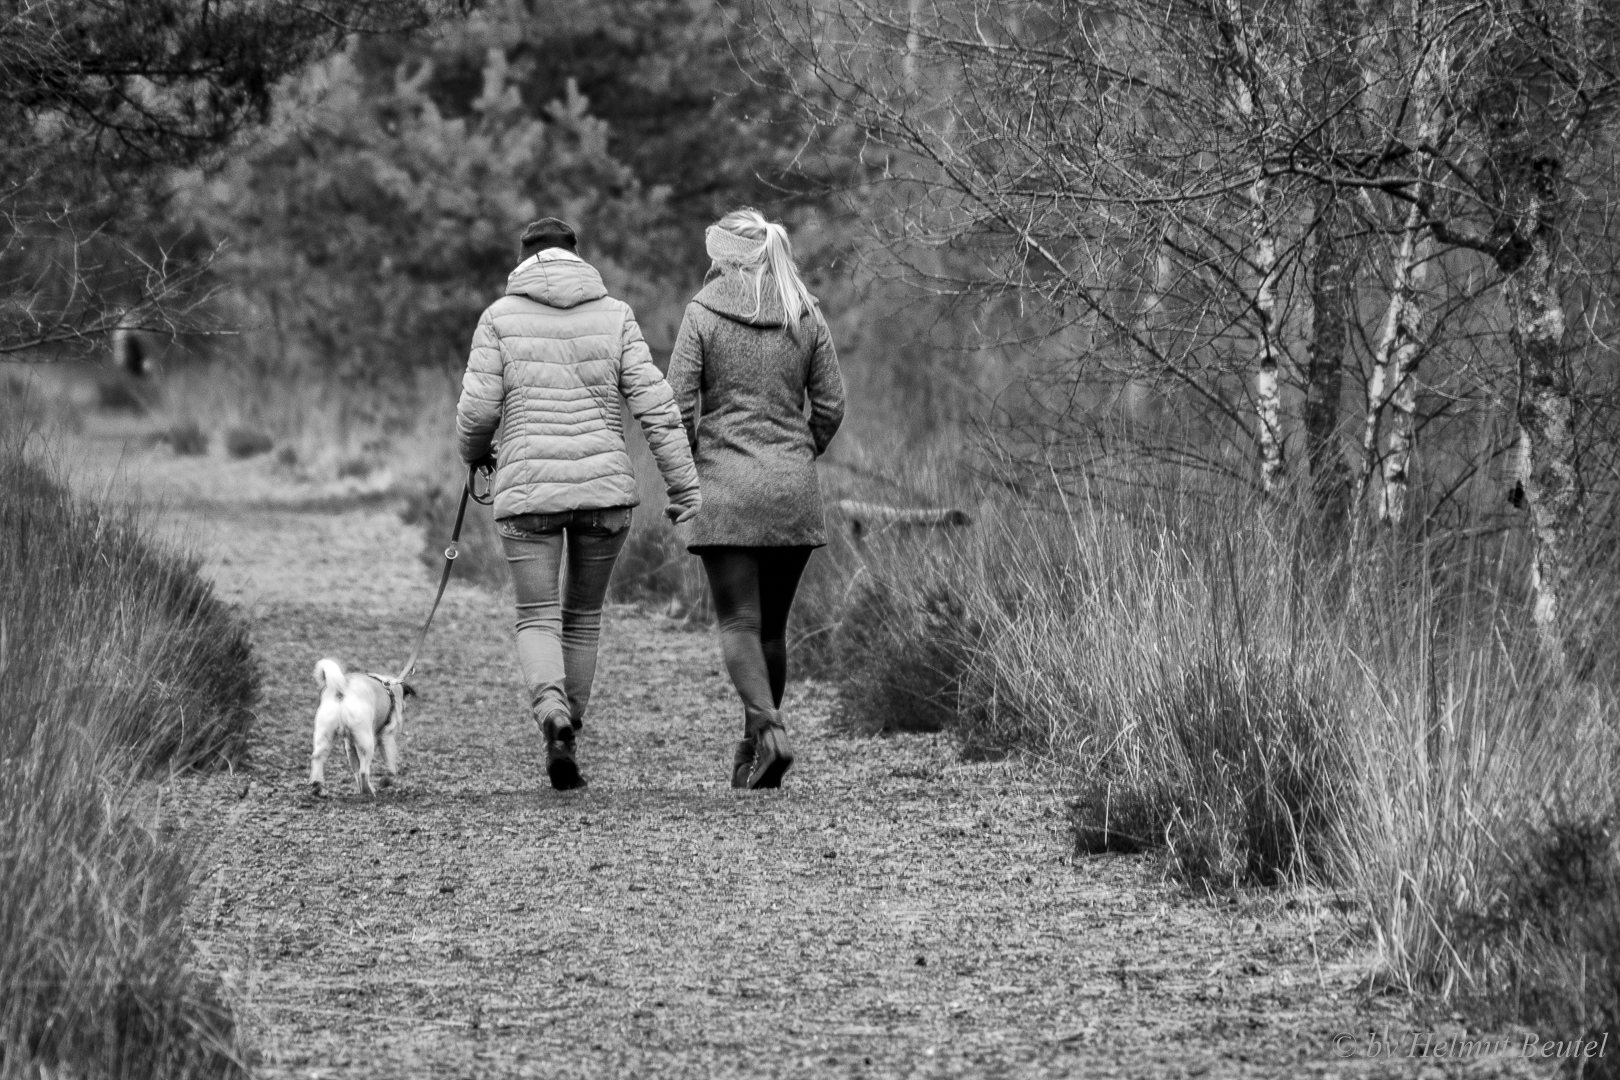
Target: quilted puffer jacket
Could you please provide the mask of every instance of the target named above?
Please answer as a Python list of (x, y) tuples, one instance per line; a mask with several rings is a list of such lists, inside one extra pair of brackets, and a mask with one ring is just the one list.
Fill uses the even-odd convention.
[(699, 507), (699, 484), (682, 421), (670, 389), (654, 363), (629, 305), (608, 296), (598, 272), (576, 255), (552, 247), (522, 262), (509, 276), (506, 295), (485, 310), (476, 328), (458, 407), (458, 438), (461, 457), (472, 464), (488, 455), (501, 427), (493, 485), (495, 517), (631, 506), (638, 504), (636, 483), (623, 438), (620, 396), (641, 423), (671, 500), (668, 512), (676, 521), (687, 521)]

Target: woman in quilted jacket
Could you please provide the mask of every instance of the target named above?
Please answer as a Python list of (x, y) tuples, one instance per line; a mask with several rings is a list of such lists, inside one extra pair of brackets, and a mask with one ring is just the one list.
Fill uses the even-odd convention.
[(827, 323), (796, 270), (786, 230), (748, 208), (727, 215), (706, 232), (706, 249), (713, 262), (705, 284), (688, 307), (673, 351), (668, 377), (692, 446), (704, 496), (701, 508), (682, 528), (689, 550), (701, 557), (716, 606), (726, 666), (744, 707), (744, 732), (732, 762), (733, 787), (776, 788), (795, 757), (780, 712), (787, 667), (786, 625), (798, 582), (811, 554), (826, 538), (815, 460), (827, 449), (843, 418), (844, 389)]
[[(545, 741), (548, 778), (558, 791), (584, 786), (573, 745), (590, 699), (606, 588), (639, 496), (623, 437), (621, 397), (641, 424), (668, 490), (667, 514), (677, 523), (691, 520), (699, 508), (698, 478), (670, 388), (654, 364), (630, 306), (609, 296), (597, 271), (578, 256), (574, 229), (549, 217), (530, 225), (520, 237), (524, 258), (508, 277), (506, 293), (483, 313), (475, 332), (458, 408), (459, 451), (467, 463), (484, 464), (494, 457), (494, 512), (517, 595), (517, 649), (535, 720)], [(502, 428), (498, 449), (493, 449), (496, 427)]]

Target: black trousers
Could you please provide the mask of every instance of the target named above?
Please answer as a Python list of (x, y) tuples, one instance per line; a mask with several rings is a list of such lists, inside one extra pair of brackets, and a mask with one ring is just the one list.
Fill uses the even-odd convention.
[(703, 562), (717, 614), (726, 666), (749, 720), (771, 716), (780, 705), (786, 681), (787, 656), (786, 627), (796, 590), (813, 548), (807, 547), (704, 547), (695, 550)]

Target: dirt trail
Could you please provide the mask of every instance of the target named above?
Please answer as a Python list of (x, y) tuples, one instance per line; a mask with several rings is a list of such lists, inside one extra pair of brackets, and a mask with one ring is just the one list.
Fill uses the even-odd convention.
[(1329, 914), (1311, 902), (1216, 903), (1186, 896), (1151, 858), (1072, 858), (1062, 798), (1021, 762), (962, 763), (948, 737), (846, 738), (828, 730), (829, 690), (795, 683), (784, 707), (802, 756), (781, 793), (733, 793), (726, 781), (739, 714), (711, 635), (624, 608), (609, 611), (596, 696), (580, 744), (588, 790), (560, 795), (545, 785), (538, 738), (525, 716), (505, 597), (453, 583), (415, 680), (422, 694), (408, 715), (405, 778), (372, 802), (350, 793), (316, 802), (305, 791), (316, 659), (331, 653), (348, 665), (391, 669), (401, 663), (432, 593), (431, 573), (415, 559), (423, 538), (384, 505), (338, 512), (235, 477), (226, 485), (199, 480), (220, 462), (172, 460), (159, 451), (125, 465), (168, 505), (167, 521), (201, 547), (223, 593), (249, 610), (267, 679), (250, 766), (236, 775), (178, 781), (167, 794), (172, 815), (212, 840), (194, 905), (194, 934), (206, 960), (224, 971), (263, 1077), (1255, 1076), (1530, 1075), (1514, 1056), (1461, 1066), (1336, 1054), (1335, 1033), (1425, 1026), (1358, 996)]

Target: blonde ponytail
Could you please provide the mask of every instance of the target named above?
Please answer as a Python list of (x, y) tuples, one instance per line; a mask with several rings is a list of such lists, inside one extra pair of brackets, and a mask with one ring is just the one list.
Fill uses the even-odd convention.
[(797, 272), (787, 231), (781, 224), (768, 222), (756, 209), (744, 208), (730, 212), (706, 233), (706, 245), (710, 255), (717, 263), (751, 273), (756, 293), (756, 316), (762, 305), (763, 279), (767, 268), (774, 277), (790, 331), (812, 307), (813, 298)]

